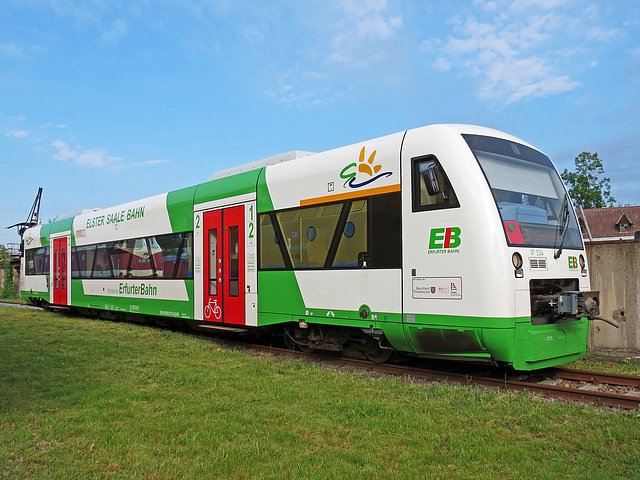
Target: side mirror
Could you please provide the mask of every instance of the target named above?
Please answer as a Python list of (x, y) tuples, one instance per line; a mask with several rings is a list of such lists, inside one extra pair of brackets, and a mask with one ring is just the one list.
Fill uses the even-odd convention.
[(432, 196), (441, 193), (446, 201), (447, 196), (440, 186), (437, 174), (438, 165), (435, 162), (434, 163), (430, 163), (422, 173), (426, 188), (429, 195)]

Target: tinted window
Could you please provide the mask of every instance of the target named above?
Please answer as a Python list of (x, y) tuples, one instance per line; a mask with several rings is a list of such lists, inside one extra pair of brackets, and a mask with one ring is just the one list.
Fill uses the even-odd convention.
[(26, 250), (26, 275), (36, 275), (49, 274), (49, 247), (39, 247), (41, 248)]
[(490, 187), (503, 224), (507, 240), (510, 245), (525, 245), (533, 247), (558, 247), (582, 249), (582, 237), (571, 202), (560, 177), (549, 158), (540, 152), (522, 144), (498, 138), (473, 135), (463, 135), (474, 154)]
[(337, 203), (305, 207), (276, 212), (260, 214), (259, 264), (261, 270), (284, 269), (370, 268), (401, 268), (401, 209), (400, 192)]
[(192, 232), (184, 232), (172, 234), (124, 240), (77, 247), (72, 247), (72, 278), (193, 278), (193, 259)]

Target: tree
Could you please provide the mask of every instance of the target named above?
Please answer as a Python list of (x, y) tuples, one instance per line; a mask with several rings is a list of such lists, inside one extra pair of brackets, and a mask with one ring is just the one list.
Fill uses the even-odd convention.
[(584, 208), (601, 208), (615, 206), (616, 199), (610, 195), (610, 179), (606, 177), (602, 177), (604, 173), (603, 164), (597, 153), (583, 152), (575, 158), (575, 172), (569, 172), (566, 168), (561, 175), (569, 190), (569, 194), (576, 206), (580, 205)]
[(0, 297), (5, 298), (10, 298), (14, 296), (13, 289), (14, 289), (13, 274), (13, 269), (10, 262), (10, 256), (4, 245), (0, 245), (0, 266), (4, 271), (4, 282), (0, 291)]

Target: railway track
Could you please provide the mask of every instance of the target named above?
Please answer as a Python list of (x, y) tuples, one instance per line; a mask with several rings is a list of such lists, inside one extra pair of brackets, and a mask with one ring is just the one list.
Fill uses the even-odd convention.
[[(310, 362), (364, 370), (371, 372), (432, 382), (436, 381), (471, 386), (484, 386), (507, 390), (536, 394), (544, 397), (627, 410), (637, 410), (640, 406), (640, 377), (637, 376), (560, 368), (552, 368), (531, 372), (507, 372), (498, 369), (476, 368), (468, 365), (460, 366), (453, 363), (437, 370), (415, 366), (392, 364), (376, 364), (369, 361), (336, 356), (322, 353), (305, 353), (291, 349), (226, 340), (224, 344), (270, 355), (298, 359)], [(26, 305), (0, 302), (0, 305), (22, 308), (39, 308)], [(216, 342), (221, 340), (211, 337), (204, 337)]]
[(0, 306), (5, 306), (18, 308), (31, 309), (42, 310), (42, 308), (31, 305), (21, 303), (13, 302), (8, 302), (2, 301), (4, 302), (0, 302)]
[(272, 347), (253, 345), (249, 348), (274, 355), (299, 358), (306, 361), (365, 370), (371, 372), (427, 381), (434, 381), (473, 386), (484, 386), (507, 390), (536, 394), (544, 397), (627, 410), (637, 410), (640, 406), (640, 377), (619, 374), (559, 368), (551, 368), (525, 374), (519, 373), (506, 374), (503, 370), (478, 370), (479, 374), (470, 374), (468, 366), (462, 366), (466, 371), (442, 370), (433, 370), (412, 366), (389, 364), (375, 364), (369, 361), (312, 353), (305, 353)]

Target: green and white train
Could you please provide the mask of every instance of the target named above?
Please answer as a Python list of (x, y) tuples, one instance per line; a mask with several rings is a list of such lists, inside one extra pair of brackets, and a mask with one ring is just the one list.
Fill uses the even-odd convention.
[(194, 327), (236, 331), (271, 330), (304, 350), (357, 351), (374, 361), (385, 361), (396, 351), (419, 356), (490, 362), (528, 370), (565, 363), (585, 355), (590, 320), (597, 311), (597, 292), (590, 292), (583, 242), (573, 207), (557, 171), (547, 156), (515, 137), (491, 129), (464, 125), (431, 125), (317, 154), (297, 151), (218, 173), (209, 182), (114, 207), (85, 211), (25, 230), (21, 288), (23, 298), (48, 308), (70, 308), (108, 318), (150, 318), (159, 321), (184, 321)]

